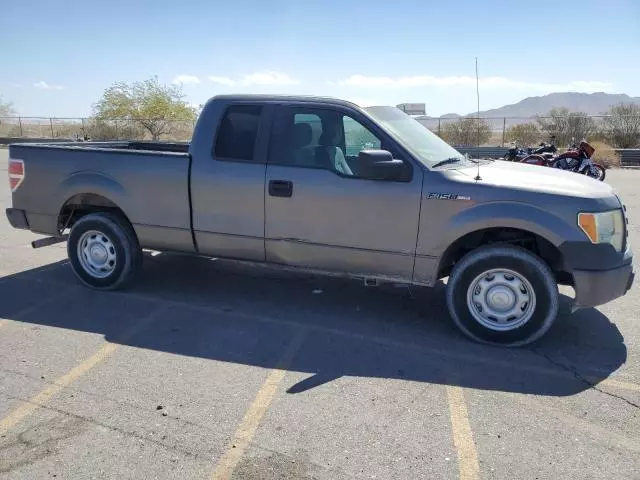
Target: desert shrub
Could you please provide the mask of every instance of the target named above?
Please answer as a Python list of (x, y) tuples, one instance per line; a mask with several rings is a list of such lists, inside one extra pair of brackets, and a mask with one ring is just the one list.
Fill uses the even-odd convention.
[(606, 168), (616, 167), (620, 166), (621, 161), (620, 156), (611, 146), (605, 143), (595, 141), (597, 142), (589, 142), (595, 148), (595, 152), (592, 158), (593, 161), (602, 165)]
[(552, 135), (556, 137), (556, 145), (567, 145), (575, 142), (579, 142), (584, 139), (590, 138), (596, 129), (596, 125), (593, 119), (583, 112), (573, 112), (566, 108), (553, 108), (549, 113), (542, 117), (538, 117), (537, 121), (540, 129), (548, 135)]
[(542, 134), (538, 126), (534, 123), (530, 122), (514, 125), (506, 130), (505, 135), (506, 142), (514, 142), (521, 146), (532, 146), (536, 144), (541, 140)]
[(82, 136), (83, 132), (83, 127), (81, 122), (66, 122), (64, 123), (54, 123), (53, 130), (55, 138), (65, 138), (72, 139), (75, 135)]
[(465, 117), (452, 122), (443, 124), (441, 130), (441, 138), (451, 145), (464, 146), (482, 145), (487, 143), (491, 138), (492, 134), (490, 124), (484, 119)]
[(603, 119), (602, 126), (603, 137), (605, 137), (609, 143), (619, 148), (635, 148), (640, 146), (640, 104), (626, 104), (622, 103), (611, 108), (608, 113), (608, 116)]
[(85, 132), (92, 140), (97, 141), (122, 140), (143, 140), (145, 132), (143, 128), (133, 122), (125, 121), (108, 121), (96, 119), (92, 119), (85, 124)]

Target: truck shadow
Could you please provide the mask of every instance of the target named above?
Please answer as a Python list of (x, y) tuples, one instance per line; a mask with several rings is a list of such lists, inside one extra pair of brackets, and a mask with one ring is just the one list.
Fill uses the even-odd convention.
[[(172, 255), (146, 256), (144, 272), (133, 287), (123, 292), (96, 292), (80, 287), (66, 262), (59, 262), (0, 279), (0, 317), (20, 322), (102, 334), (107, 341), (186, 356), (272, 368), (276, 367), (283, 352), (298, 332), (306, 332), (303, 343), (287, 370), (309, 374), (303, 381), (287, 386), (288, 393), (299, 393), (343, 376), (400, 379), (499, 391), (558, 396), (577, 394), (606, 378), (626, 361), (627, 352), (621, 333), (611, 321), (596, 309), (583, 310), (572, 315), (562, 314), (545, 338), (530, 348), (508, 349), (480, 345), (464, 339), (451, 323), (446, 312), (443, 284), (431, 289), (389, 285), (371, 288), (350, 280), (325, 278), (230, 262)], [(152, 324), (143, 326), (143, 318), (156, 311)], [(563, 296), (563, 310), (568, 313), (570, 299)], [(138, 323), (141, 327), (136, 334), (128, 334)], [(50, 298), (46, 306), (36, 306)]]

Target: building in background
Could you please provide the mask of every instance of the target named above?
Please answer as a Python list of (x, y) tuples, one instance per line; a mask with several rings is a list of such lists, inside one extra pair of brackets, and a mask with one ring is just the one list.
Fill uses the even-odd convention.
[(409, 115), (420, 115), (425, 116), (426, 112), (425, 103), (403, 103), (395, 106)]

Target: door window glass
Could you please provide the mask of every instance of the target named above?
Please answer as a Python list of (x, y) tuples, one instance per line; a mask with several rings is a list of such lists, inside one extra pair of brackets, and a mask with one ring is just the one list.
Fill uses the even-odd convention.
[(253, 161), (256, 143), (262, 110), (262, 106), (250, 105), (232, 105), (227, 109), (218, 129), (217, 137), (214, 151), (216, 158), (226, 160)]
[(363, 163), (358, 155), (364, 149), (382, 149), (382, 142), (378, 137), (358, 121), (338, 111), (322, 109), (294, 107), (280, 109), (276, 117), (276, 122), (270, 144), (269, 162), (273, 164), (330, 170), (341, 176), (356, 178), (370, 178), (368, 172), (371, 166)]

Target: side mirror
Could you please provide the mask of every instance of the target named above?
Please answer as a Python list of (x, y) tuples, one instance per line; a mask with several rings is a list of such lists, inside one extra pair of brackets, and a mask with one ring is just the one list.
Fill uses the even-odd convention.
[(405, 163), (401, 160), (393, 159), (391, 152), (384, 150), (361, 150), (358, 155), (358, 165), (362, 168), (365, 173), (364, 178), (375, 180), (398, 181), (410, 181), (411, 177), (411, 171)]

